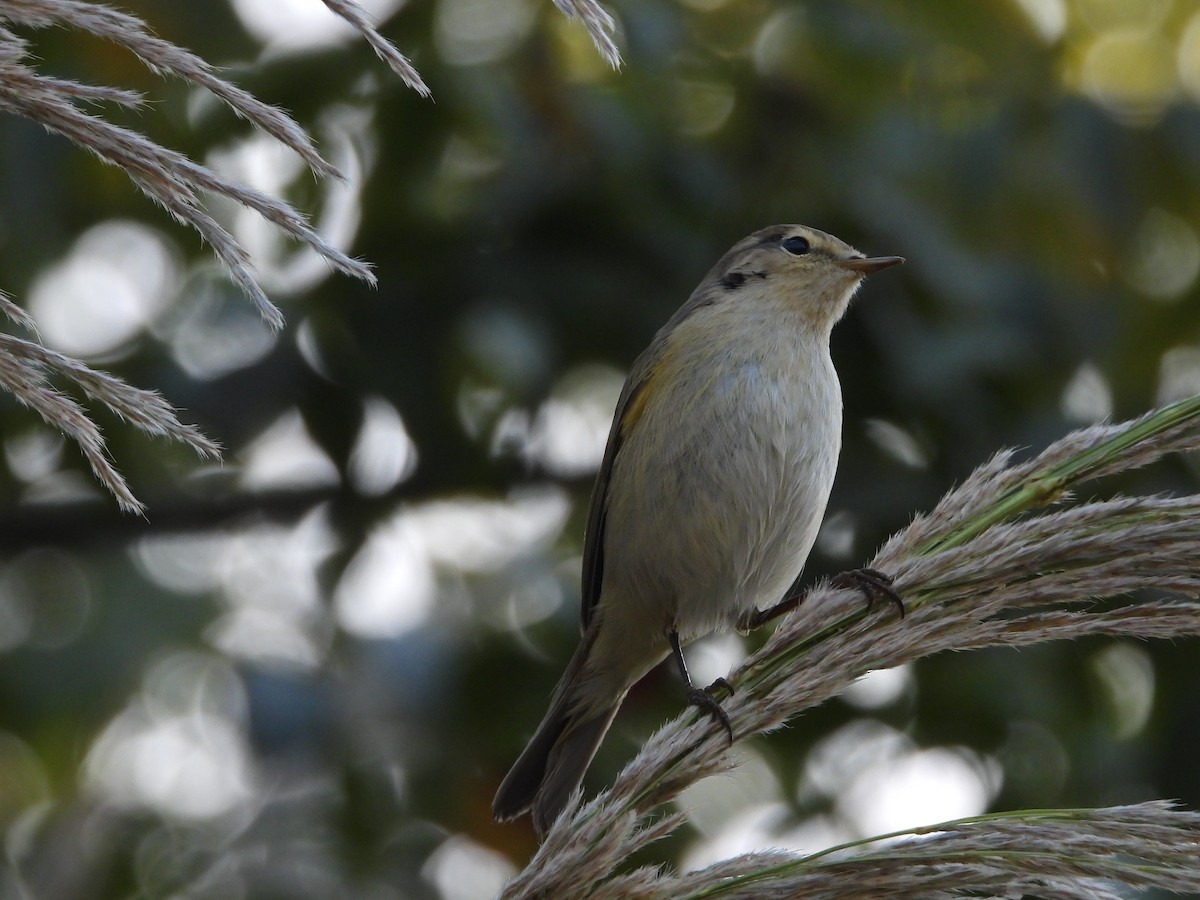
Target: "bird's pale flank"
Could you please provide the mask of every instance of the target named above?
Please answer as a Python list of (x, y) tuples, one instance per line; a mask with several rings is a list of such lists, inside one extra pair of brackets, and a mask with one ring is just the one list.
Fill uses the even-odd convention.
[(498, 791), (492, 809), (503, 820), (531, 810), (537, 832), (543, 835), (569, 801), (630, 686), (673, 651), (689, 689), (689, 701), (705, 707), (730, 727), (714, 698), (690, 685), (680, 646), (714, 631), (753, 628), (796, 604), (784, 596), (799, 574), (815, 540), (834, 479), (840, 445), (842, 410), (840, 387), (829, 353), (829, 336), (865, 275), (902, 261), (899, 257), (867, 258), (834, 236), (801, 225), (764, 228), (737, 243), (715, 266), (634, 363), (622, 391), (591, 500), (583, 558), (582, 639), (552, 695), (548, 712)]

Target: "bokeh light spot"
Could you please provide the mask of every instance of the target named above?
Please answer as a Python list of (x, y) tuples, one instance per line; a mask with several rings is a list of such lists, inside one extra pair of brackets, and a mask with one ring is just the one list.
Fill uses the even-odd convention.
[(62, 457), (65, 442), (61, 433), (55, 433), (43, 427), (36, 427), (27, 431), (12, 435), (4, 439), (4, 457), (10, 471), (16, 479), (28, 483), (34, 483), (50, 475), (57, 469)]
[(436, 578), (418, 526), (406, 512), (402, 512), (373, 530), (365, 543), (347, 566), (334, 592), (334, 609), (338, 625), (348, 633), (367, 638), (386, 638), (397, 637), (424, 624), (431, 613), (436, 593)]
[(704, 685), (709, 684), (719, 677), (727, 676), (746, 656), (745, 640), (734, 631), (706, 636), (689, 645), (687, 649), (687, 662), (694, 681), (698, 684)]
[(435, 42), (443, 59), (451, 65), (477, 65), (496, 61), (512, 53), (520, 42), (531, 32), (537, 9), (529, 0), (439, 0), (435, 8), (434, 27)]
[(336, 485), (340, 480), (338, 470), (330, 458), (311, 438), (298, 410), (293, 409), (280, 417), (254, 440), (241, 454), (243, 462), (241, 481), (245, 486), (253, 489), (306, 487)]
[(175, 292), (179, 269), (172, 246), (157, 232), (136, 222), (113, 220), (92, 227), (77, 240), (66, 258), (40, 274), (30, 288), (29, 308), (47, 345), (69, 354), (86, 357), (107, 353), (132, 340), (170, 301)]
[[(728, 775), (700, 780), (681, 791), (675, 802), (679, 809), (685, 812), (691, 824), (703, 835), (712, 838), (726, 831), (731, 818), (746, 810), (764, 803), (778, 803), (781, 797), (781, 784), (772, 769), (759, 754), (744, 746), (739, 746), (735, 751), (739, 757), (737, 767)], [(689, 862), (689, 866), (700, 864), (694, 857)]]
[[(310, 50), (348, 42), (360, 38), (360, 33), (323, 5), (306, 0), (231, 0), (233, 9), (245, 28), (258, 40), (275, 50)], [(357, 0), (375, 23), (384, 21), (403, 5), (403, 0)]]
[(1063, 36), (1067, 23), (1067, 8), (1065, 0), (1012, 0), (1025, 16), (1036, 35), (1046, 44), (1053, 44)]
[(1159, 383), (1156, 398), (1158, 405), (1164, 405), (1195, 396), (1200, 394), (1200, 347), (1188, 345), (1171, 348), (1163, 354), (1160, 364)]
[(499, 894), (507, 881), (516, 873), (516, 869), (506, 857), (460, 834), (451, 836), (432, 853), (422, 868), (422, 876), (435, 886), (443, 900), (489, 900)]
[(1171, 10), (1174, 0), (1073, 0), (1075, 10), (1086, 27), (1098, 32), (1124, 27), (1140, 26), (1154, 28), (1160, 27)]
[(1084, 51), (1080, 83), (1085, 92), (1122, 122), (1133, 125), (1148, 125), (1157, 121), (1173, 97), (1177, 86), (1173, 47), (1159, 32), (1140, 26), (1107, 30), (1093, 39)]
[(205, 633), (211, 642), (229, 655), (268, 664), (313, 667), (323, 660), (329, 637), (318, 581), (318, 570), (339, 545), (324, 506), (318, 506), (292, 527), (260, 525), (236, 535), (226, 545), (219, 561), (221, 596), (227, 610)]
[(527, 458), (552, 474), (569, 477), (594, 472), (601, 462), (624, 377), (616, 368), (596, 365), (584, 365), (571, 370), (556, 383), (549, 397), (539, 408), (529, 429), (528, 444), (525, 450)]
[(224, 271), (209, 265), (200, 268), (185, 282), (182, 292), (184, 299), (154, 331), (170, 346), (173, 357), (182, 369), (196, 379), (215, 379), (258, 362), (275, 347), (278, 337), (230, 282)]
[(1156, 682), (1153, 660), (1145, 650), (1129, 643), (1117, 643), (1102, 649), (1092, 660), (1092, 671), (1104, 689), (1111, 727), (1116, 739), (1128, 739), (1138, 734), (1146, 726), (1153, 708)]
[(805, 69), (804, 60), (809, 57), (807, 44), (810, 36), (804, 7), (788, 6), (771, 15), (762, 25), (754, 42), (752, 54), (755, 66), (760, 74), (766, 76), (788, 76), (802, 79)]
[(219, 584), (219, 562), (233, 536), (219, 533), (200, 533), (202, 534), (157, 535), (144, 538), (135, 545), (133, 555), (144, 575), (158, 585), (174, 593), (201, 593), (212, 589)]
[(356, 491), (371, 496), (382, 495), (413, 473), (417, 464), (417, 450), (398, 411), (391, 403), (379, 396), (369, 396), (363, 399), (363, 423), (348, 462), (348, 476)]
[(90, 781), (115, 803), (122, 805), (142, 805), (181, 819), (209, 818), (224, 813), (248, 797), (247, 770), (248, 757), (239, 736), (227, 721), (211, 715), (197, 714), (150, 721), (134, 716), (118, 719), (103, 733), (89, 761)]
[(518, 557), (549, 547), (562, 531), (571, 505), (566, 491), (550, 487), (516, 491), (505, 501), (466, 499), (433, 502), (403, 510), (374, 530), (359, 553), (352, 559), (336, 589), (333, 601), (340, 626), (361, 637), (394, 637), (421, 626), (430, 616), (437, 590), (439, 566), (457, 573), (491, 573), (513, 563)]
[(918, 748), (910, 737), (879, 722), (861, 721), (849, 724), (820, 742), (813, 750), (805, 767), (805, 783), (832, 801), (839, 814), (863, 836), (881, 834), (982, 813), (999, 789), (1003, 773), (998, 764), (962, 747)]
[(742, 746), (733, 751), (738, 755), (738, 766), (731, 774), (701, 780), (680, 792), (675, 802), (701, 836), (686, 852), (682, 861), (684, 870), (694, 870), (737, 854), (756, 850), (764, 846), (779, 846), (776, 831), (789, 812), (781, 800), (781, 786), (772, 769), (761, 756)]
[(819, 529), (816, 545), (817, 549), (823, 554), (833, 559), (842, 560), (848, 559), (853, 553), (857, 535), (857, 519), (849, 510), (838, 510), (827, 515)]
[(1180, 38), (1177, 56), (1179, 75), (1182, 86), (1194, 100), (1200, 101), (1200, 9), (1189, 20)]
[(912, 689), (914, 681), (911, 665), (905, 664), (900, 666), (884, 669), (872, 670), (854, 681), (840, 696), (841, 700), (853, 707), (866, 710), (883, 708), (897, 701)]
[(1200, 271), (1200, 239), (1192, 225), (1180, 217), (1160, 208), (1151, 208), (1133, 236), (1129, 255), (1124, 265), (1125, 277), (1132, 286), (1150, 298), (1164, 300), (1178, 300), (1191, 289)]
[(676, 83), (679, 100), (676, 109), (681, 133), (691, 137), (703, 137), (714, 133), (722, 127), (732, 114), (735, 104), (735, 94), (733, 86), (723, 82), (708, 80), (684, 79)]
[(240, 682), (226, 663), (197, 654), (185, 653), (167, 657), (148, 667), (142, 693), (109, 723), (91, 747), (84, 764), (85, 781), (92, 791), (117, 806), (149, 808), (167, 817), (185, 820), (209, 819), (229, 811), (253, 795), (250, 755), (239, 726), (229, 716), (242, 708)]
[(935, 747), (923, 750), (911, 750), (887, 762), (869, 766), (854, 782), (848, 792), (836, 801), (838, 808), (852, 820), (863, 835), (878, 834), (984, 813), (999, 786), (1000, 772), (996, 763), (987, 764), (968, 748)]
[(25, 644), (43, 649), (63, 647), (73, 642), (81, 633), (91, 617), (93, 605), (93, 593), (87, 572), (71, 554), (53, 548), (37, 548), (18, 555), (0, 573), (0, 648)]
[(1069, 421), (1080, 423), (1094, 423), (1106, 420), (1111, 416), (1113, 409), (1112, 392), (1107, 380), (1094, 363), (1085, 362), (1075, 372), (1064, 388), (1060, 405), (1064, 416)]
[(1039, 721), (1018, 720), (1010, 723), (1007, 737), (996, 753), (1003, 767), (1006, 789), (1018, 795), (1041, 797), (1057, 796), (1066, 781), (1070, 768), (1070, 756), (1060, 737)]
[(868, 419), (865, 423), (865, 430), (869, 439), (891, 457), (909, 468), (918, 469), (929, 468), (929, 455), (915, 436), (905, 429), (895, 423), (880, 419)]

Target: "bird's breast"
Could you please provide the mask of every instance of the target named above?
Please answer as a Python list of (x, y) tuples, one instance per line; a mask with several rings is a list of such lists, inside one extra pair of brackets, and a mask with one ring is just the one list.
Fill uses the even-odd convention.
[(656, 372), (636, 425), (626, 436), (611, 473), (606, 541), (605, 593), (662, 618), (666, 626), (692, 636), (729, 625), (744, 609), (777, 601), (800, 571), (814, 541), (833, 480), (840, 443), (841, 399), (836, 376), (824, 344), (790, 345), (779, 340), (746, 352), (746, 343), (732, 342), (690, 358), (669, 354)]

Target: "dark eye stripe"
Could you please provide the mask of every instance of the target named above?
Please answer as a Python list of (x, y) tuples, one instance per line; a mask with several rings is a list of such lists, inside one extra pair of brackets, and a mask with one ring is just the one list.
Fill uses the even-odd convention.
[(765, 280), (768, 276), (765, 271), (750, 271), (734, 270), (729, 272), (720, 280), (720, 284), (728, 291), (733, 291), (738, 289), (750, 278), (760, 279)]

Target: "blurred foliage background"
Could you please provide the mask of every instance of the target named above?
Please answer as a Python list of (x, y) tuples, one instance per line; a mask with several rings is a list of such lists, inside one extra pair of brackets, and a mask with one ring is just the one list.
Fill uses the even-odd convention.
[[(846, 403), (845, 449), (826, 525), (804, 580), (862, 563), (883, 540), (1001, 446), (1038, 447), (1076, 426), (1200, 391), (1200, 6), (1190, 0), (846, 0), (611, 0), (626, 68), (608, 71), (581, 28), (535, 0), (383, 0), (367, 5), (433, 88), (432, 103), (407, 90), (315, 0), (235, 0), (203, 3), (129, 2), (159, 34), (222, 66), (240, 86), (295, 113), (352, 183), (319, 186), (292, 157), (187, 86), (157, 80), (124, 51), (68, 30), (29, 33), (44, 72), (146, 91), (151, 110), (102, 113), (313, 211), (318, 224), (377, 267), (377, 291), (337, 276), (246, 211), (223, 207), (223, 222), (253, 249), (264, 284), (290, 321), (273, 336), (194, 238), (133, 190), (123, 175), (11, 116), (0, 126), (0, 283), (37, 317), (45, 343), (164, 394), (227, 450), (217, 468), (102, 418), (116, 460), (150, 510), (146, 520), (120, 516), (64, 440), (6, 397), (0, 399), (0, 829), (0, 897), (488, 897), (535, 849), (528, 822), (496, 826), (488, 810), (496, 785), (534, 727), (577, 635), (578, 569), (587, 496), (625, 367), (730, 243), (766, 223), (805, 222), (874, 254), (904, 254), (909, 264), (867, 284), (833, 340)], [(690, 824), (654, 857), (688, 867), (757, 845), (819, 849), (837, 840), (998, 808), (1095, 805), (1169, 796), (1200, 806), (1200, 676), (1194, 643), (1154, 646), (1098, 640), (1022, 651), (949, 655), (869, 678), (781, 733), (743, 743), (740, 774), (689, 790)], [(594, 792), (683, 701), (674, 673), (655, 671), (632, 694), (588, 778)], [(1180, 459), (1097, 491), (1195, 490), (1195, 468)], [(700, 678), (721, 675), (747, 651), (746, 641), (722, 635), (691, 651)]]

